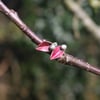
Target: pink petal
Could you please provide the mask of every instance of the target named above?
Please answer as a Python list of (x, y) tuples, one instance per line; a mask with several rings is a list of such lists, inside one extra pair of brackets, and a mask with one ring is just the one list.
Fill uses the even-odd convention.
[(45, 52), (49, 52), (49, 47), (51, 44), (52, 43), (48, 41), (44, 41), (40, 44), (39, 44), (37, 48), (36, 49), (36, 50)]
[(50, 56), (50, 60), (52, 60), (60, 58), (64, 53), (64, 51), (60, 49), (60, 46), (57, 46), (52, 52)]

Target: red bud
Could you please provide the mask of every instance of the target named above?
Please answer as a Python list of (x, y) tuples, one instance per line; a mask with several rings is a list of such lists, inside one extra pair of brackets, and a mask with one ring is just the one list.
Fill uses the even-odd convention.
[(49, 52), (49, 48), (51, 44), (51, 42), (47, 41), (42, 41), (44, 42), (40, 43), (36, 49), (36, 50), (45, 52)]
[(60, 49), (62, 48), (59, 46), (57, 46), (52, 52), (50, 56), (50, 60), (52, 60), (60, 58), (64, 53), (64, 51)]

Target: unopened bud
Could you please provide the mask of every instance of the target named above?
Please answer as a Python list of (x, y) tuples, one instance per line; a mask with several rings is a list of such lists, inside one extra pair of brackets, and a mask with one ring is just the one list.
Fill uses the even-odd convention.
[(55, 42), (50, 45), (50, 50), (54, 50), (57, 45), (57, 42)]
[(66, 50), (67, 49), (67, 45), (63, 44), (62, 43), (61, 48), (62, 50)]

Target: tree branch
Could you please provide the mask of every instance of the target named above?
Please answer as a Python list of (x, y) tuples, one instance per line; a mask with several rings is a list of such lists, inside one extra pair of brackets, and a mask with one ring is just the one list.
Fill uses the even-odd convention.
[(11, 20), (24, 32), (34, 43), (38, 44), (42, 42), (42, 40), (38, 37), (36, 36), (34, 32), (32, 32), (32, 30), (21, 21), (17, 13), (18, 12), (16, 12), (13, 10), (11, 10), (6, 7), (1, 0), (0, 1), (0, 11), (4, 14), (10, 18), (10, 20)]
[[(41, 43), (42, 43), (43, 40), (36, 36), (34, 32), (32, 32), (30, 28), (23, 23), (21, 19), (20, 19), (15, 11), (11, 10), (10, 9), (6, 7), (6, 4), (5, 6), (1, 0), (0, 1), (0, 11), (4, 14), (11, 20), (13, 21), (11, 22), (14, 22), (23, 32), (25, 34), (37, 45)], [(76, 67), (78, 67), (85, 70), (95, 74), (98, 75), (100, 75), (100, 69), (96, 68), (96, 67), (89, 64), (88, 63), (74, 57), (70, 55), (65, 53), (63, 56), (56, 60), (59, 61), (57, 62), (63, 63), (67, 65), (72, 65)]]
[(95, 23), (88, 15), (80, 6), (81, 5), (79, 5), (72, 0), (64, 0), (64, 2), (67, 8), (68, 6), (69, 10), (71, 10), (77, 17), (78, 18), (82, 21), (83, 25), (85, 26), (88, 31), (90, 31), (90, 32), (100, 43), (100, 27), (95, 24)]

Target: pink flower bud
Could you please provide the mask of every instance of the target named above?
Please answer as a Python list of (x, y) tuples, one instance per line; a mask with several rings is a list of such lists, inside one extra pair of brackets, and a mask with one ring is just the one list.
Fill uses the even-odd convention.
[(64, 51), (60, 49), (62, 48), (59, 46), (57, 46), (52, 52), (50, 56), (50, 60), (52, 60), (60, 58), (64, 53)]
[(51, 44), (51, 42), (44, 40), (46, 41), (44, 41), (38, 45), (38, 48), (37, 46), (36, 50), (45, 52), (49, 52), (49, 48)]

